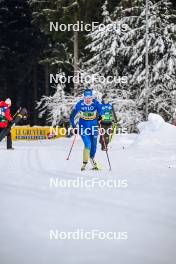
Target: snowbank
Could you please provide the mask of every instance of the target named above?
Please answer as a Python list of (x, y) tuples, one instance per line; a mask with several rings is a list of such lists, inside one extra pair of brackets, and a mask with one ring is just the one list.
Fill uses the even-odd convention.
[(176, 148), (176, 126), (174, 126), (170, 124), (165, 122), (163, 118), (159, 115), (150, 113), (148, 117), (148, 121), (140, 123), (138, 126), (140, 133), (135, 142), (133, 143), (136, 145), (168, 145), (175, 146)]

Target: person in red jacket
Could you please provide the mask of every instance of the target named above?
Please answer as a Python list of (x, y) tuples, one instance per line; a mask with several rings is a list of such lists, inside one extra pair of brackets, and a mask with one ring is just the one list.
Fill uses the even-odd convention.
[[(8, 97), (4, 103), (4, 101), (0, 101), (0, 132), (5, 128), (7, 127), (8, 123), (12, 121), (13, 120), (10, 113), (11, 101)], [(7, 149), (12, 149), (12, 143), (11, 132), (9, 132), (9, 134), (7, 136)]]

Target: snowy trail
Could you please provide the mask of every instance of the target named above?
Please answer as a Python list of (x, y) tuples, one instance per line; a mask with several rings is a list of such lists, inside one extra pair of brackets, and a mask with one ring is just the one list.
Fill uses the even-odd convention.
[[(3, 143), (0, 144), (0, 163), (1, 167), (0, 186), (1, 213), (0, 218), (0, 263), (5, 264), (39, 263), (44, 264), (73, 264), (100, 264), (115, 263), (126, 264), (130, 263), (159, 264), (173, 264), (176, 257), (175, 249), (176, 239), (176, 169), (167, 167), (175, 155), (175, 148), (161, 146), (157, 147), (133, 145), (136, 135), (127, 135), (125, 136), (117, 136), (110, 151), (112, 162), (113, 172), (109, 172), (105, 153), (98, 151), (97, 157), (103, 168), (101, 172), (86, 171), (82, 173), (80, 169), (82, 152), (82, 143), (78, 139), (70, 161), (65, 160), (72, 139), (60, 139), (56, 141), (36, 142), (15, 142), (15, 151), (6, 152)], [(80, 228), (89, 231), (95, 228), (105, 232), (111, 231), (122, 232), (128, 232), (128, 240), (104, 241), (96, 240), (92, 241), (56, 240), (49, 240), (49, 232), (50, 230), (75, 231)], [(51, 177), (62, 179), (75, 179), (82, 176), (85, 180), (94, 178), (103, 179), (128, 179), (128, 188), (112, 189), (95, 187), (91, 189), (81, 188), (54, 188), (49, 186)]]

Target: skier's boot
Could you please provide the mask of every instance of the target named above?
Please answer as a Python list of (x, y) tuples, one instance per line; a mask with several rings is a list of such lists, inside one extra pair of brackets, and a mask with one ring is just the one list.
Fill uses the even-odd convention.
[(14, 148), (12, 146), (11, 148), (7, 148), (7, 150), (14, 150)]
[(91, 159), (92, 167), (93, 165), (92, 170), (99, 170), (100, 168), (98, 166), (97, 162), (93, 159)]
[(81, 168), (81, 171), (84, 171), (86, 168), (87, 162), (83, 162), (83, 164)]
[(106, 151), (106, 147), (103, 145), (101, 145), (101, 149), (102, 151)]

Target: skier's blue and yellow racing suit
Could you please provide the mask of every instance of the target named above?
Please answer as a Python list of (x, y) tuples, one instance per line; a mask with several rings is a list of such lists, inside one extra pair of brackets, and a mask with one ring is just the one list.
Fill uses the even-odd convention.
[(89, 157), (92, 159), (94, 159), (96, 152), (97, 147), (98, 129), (98, 117), (101, 116), (101, 104), (95, 99), (94, 98), (92, 102), (90, 105), (84, 104), (84, 100), (80, 100), (75, 106), (71, 113), (70, 118), (70, 122), (73, 128), (75, 128), (76, 127), (75, 122), (75, 118), (78, 113), (79, 113), (79, 119), (78, 123), (79, 129), (79, 133), (84, 143), (83, 162), (88, 162)]

